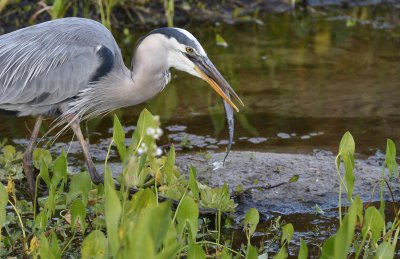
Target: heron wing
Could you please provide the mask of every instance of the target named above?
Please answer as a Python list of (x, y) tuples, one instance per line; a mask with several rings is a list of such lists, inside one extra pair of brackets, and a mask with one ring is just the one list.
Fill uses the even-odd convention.
[(22, 29), (5, 35), (0, 36), (0, 108), (18, 111), (23, 114), (30, 114), (41, 113), (73, 97), (86, 88), (92, 80), (98, 80), (102, 74), (112, 69), (116, 52), (120, 53), (114, 39), (109, 31), (99, 23), (85, 19), (70, 18), (57, 20)]

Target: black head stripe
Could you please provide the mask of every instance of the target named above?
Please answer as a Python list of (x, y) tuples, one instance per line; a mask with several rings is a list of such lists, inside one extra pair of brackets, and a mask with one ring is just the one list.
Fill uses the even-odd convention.
[(171, 28), (166, 27), (162, 28), (156, 29), (150, 32), (149, 35), (158, 33), (163, 35), (167, 37), (168, 38), (173, 38), (177, 40), (178, 42), (187, 46), (193, 47), (193, 48), (197, 49), (197, 43), (192, 39), (191, 39), (185, 35), (185, 34), (174, 28)]

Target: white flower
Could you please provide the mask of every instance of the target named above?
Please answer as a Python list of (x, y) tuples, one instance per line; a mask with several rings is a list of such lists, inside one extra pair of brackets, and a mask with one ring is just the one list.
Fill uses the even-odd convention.
[(155, 134), (156, 130), (154, 128), (150, 127), (148, 127), (146, 131), (146, 134), (149, 135), (153, 136)]
[(155, 132), (153, 136), (154, 139), (159, 139), (160, 137), (163, 133), (162, 129), (161, 128), (157, 128), (156, 130), (155, 128)]
[(155, 152), (156, 157), (157, 156), (161, 156), (163, 152), (161, 148), (157, 148)]
[(140, 146), (137, 150), (138, 155), (142, 155), (144, 152), (142, 148)]
[(160, 136), (163, 135), (163, 130), (161, 128), (157, 128), (155, 131), (156, 134)]
[(148, 150), (148, 148), (146, 144), (145, 143), (141, 143), (140, 148), (142, 148), (143, 152), (147, 152)]

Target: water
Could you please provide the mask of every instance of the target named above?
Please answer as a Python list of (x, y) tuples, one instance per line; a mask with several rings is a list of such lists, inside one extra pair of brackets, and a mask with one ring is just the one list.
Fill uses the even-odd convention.
[[(252, 24), (222, 25), (205, 27), (190, 25), (186, 28), (194, 33), (203, 45), (209, 56), (246, 104), (236, 116), (235, 143), (232, 150), (254, 150), (266, 152), (308, 153), (317, 148), (336, 152), (341, 136), (349, 129), (356, 141), (356, 152), (364, 157), (385, 149), (386, 137), (398, 142), (400, 134), (400, 61), (400, 37), (398, 8), (389, 11), (375, 8), (360, 7), (328, 13), (296, 14), (265, 15), (262, 19), (264, 25)], [(145, 104), (117, 111), (127, 133), (131, 134), (140, 111), (145, 107), (155, 114), (160, 115), (165, 134), (160, 144), (183, 144), (180, 152), (223, 151), (226, 145), (227, 134), (221, 101), (203, 81), (173, 70), (172, 83), (158, 96)], [(330, 227), (336, 224), (337, 214), (318, 217), (306, 214), (284, 216), (286, 221), (294, 223), (297, 234), (313, 243), (319, 243), (331, 234)], [(112, 116), (90, 120), (84, 127), (89, 134), (92, 153), (97, 161), (104, 160), (111, 135)], [(25, 145), (29, 134), (27, 128), (33, 128), (34, 119), (16, 118), (0, 115), (0, 138), (8, 138), (11, 143)], [(128, 37), (122, 33), (117, 37), (128, 65), (135, 41), (147, 32), (136, 32)], [(79, 147), (75, 142), (70, 146), (71, 134), (66, 134), (59, 139), (54, 151), (66, 148), (79, 164), (83, 164)], [(215, 45), (215, 33), (219, 33), (230, 44), (226, 49)], [(50, 121), (46, 121), (42, 134), (50, 127)], [(315, 246), (310, 250), (317, 256), (319, 248)]]
[[(345, 131), (350, 130), (354, 136), (357, 144), (357, 152), (368, 155), (385, 148), (385, 138), (397, 139), (399, 135), (400, 117), (398, 110), (400, 103), (400, 44), (399, 29), (391, 19), (392, 15), (364, 7), (341, 13), (305, 15), (294, 16), (290, 14), (268, 15), (263, 19), (264, 26), (253, 24), (223, 25), (203, 28), (193, 25), (187, 27), (202, 43), (209, 56), (241, 97), (246, 105), (236, 116), (236, 126), (234, 150), (252, 150), (280, 152), (309, 152), (316, 148), (336, 151), (340, 138)], [(185, 133), (195, 150), (224, 150), (228, 132), (224, 122), (221, 101), (203, 81), (173, 70), (174, 75), (170, 85), (158, 96), (145, 104), (117, 111), (124, 125), (134, 125), (142, 108), (147, 107), (152, 112), (161, 116), (164, 127), (180, 126), (184, 130), (166, 131), (174, 143), (179, 143)], [(18, 119), (2, 116), (0, 126), (1, 137), (20, 140), (28, 137), (27, 127), (32, 127), (33, 119)], [(88, 122), (91, 143), (97, 144), (111, 136), (111, 116)], [(138, 32), (127, 37), (121, 33), (118, 38), (128, 65), (135, 41), (146, 32)], [(221, 34), (230, 45), (227, 49), (215, 45), (215, 33)], [(348, 14), (361, 18), (357, 24), (351, 24)], [(61, 142), (70, 142), (71, 134), (60, 138)], [(161, 142), (171, 142), (166, 135)]]

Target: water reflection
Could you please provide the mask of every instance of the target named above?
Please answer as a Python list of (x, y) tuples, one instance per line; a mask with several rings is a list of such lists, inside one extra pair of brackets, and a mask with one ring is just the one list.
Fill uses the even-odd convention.
[[(186, 27), (201, 41), (209, 56), (247, 105), (236, 116), (236, 132), (234, 149), (288, 152), (308, 152), (315, 148), (323, 148), (335, 151), (341, 136), (348, 129), (355, 135), (358, 152), (367, 154), (385, 146), (385, 138), (390, 137), (396, 141), (400, 127), (400, 117), (398, 111), (400, 104), (400, 43), (398, 18), (388, 12), (382, 14), (375, 9), (362, 7), (325, 15), (315, 14), (294, 16), (289, 14), (266, 15), (263, 27), (255, 24), (226, 25), (204, 28), (195, 25)], [(200, 137), (216, 139), (216, 144), (227, 138), (227, 130), (224, 120), (222, 102), (203, 81), (173, 70), (174, 75), (170, 85), (158, 96), (145, 104), (117, 111), (124, 125), (134, 125), (141, 110), (145, 107), (154, 113), (160, 115), (164, 126), (179, 125), (187, 127), (183, 132), (194, 139)], [(1, 116), (0, 137), (24, 138), (28, 135), (24, 120)], [(87, 131), (91, 132), (90, 139), (93, 144), (110, 137), (111, 117), (93, 119), (87, 123)], [(128, 65), (136, 40), (145, 33), (124, 31), (117, 37)], [(220, 33), (229, 44), (228, 49), (215, 46), (215, 33)], [(165, 137), (163, 143), (179, 141), (171, 135), (171, 140)], [(72, 138), (67, 135), (60, 140), (67, 142)], [(208, 147), (199, 145), (196, 150), (204, 150)], [(214, 143), (206, 143), (214, 149)], [(224, 146), (218, 145), (219, 150), (223, 150)], [(286, 134), (290, 137), (281, 137)]]

